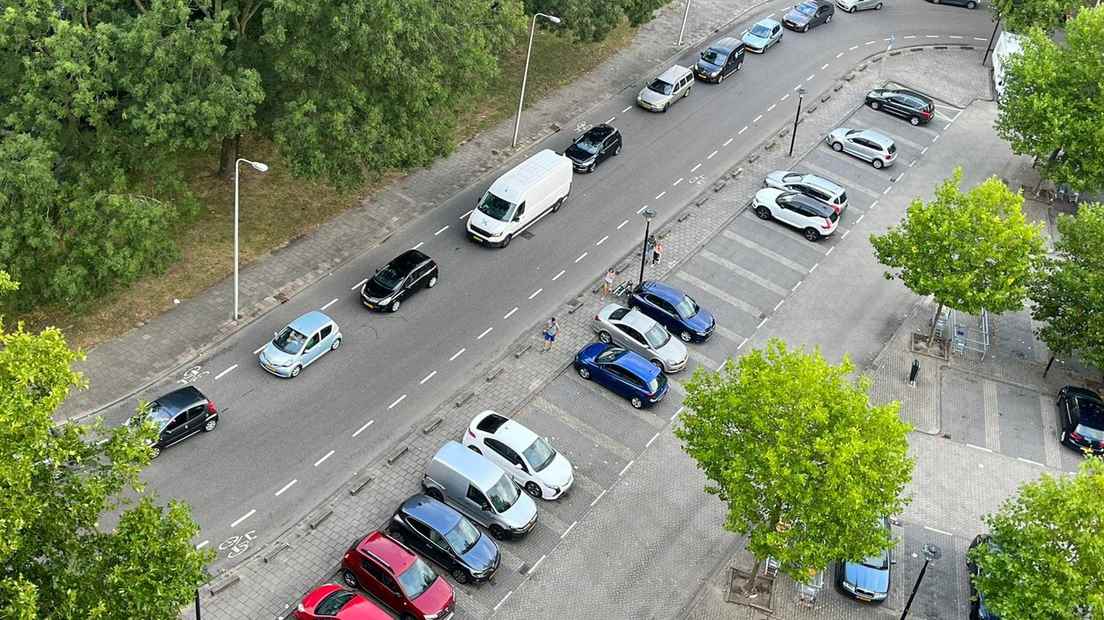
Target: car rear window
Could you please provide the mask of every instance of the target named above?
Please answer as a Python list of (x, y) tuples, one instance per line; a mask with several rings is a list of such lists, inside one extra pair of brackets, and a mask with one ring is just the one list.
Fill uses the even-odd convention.
[(891, 143), (888, 147), (888, 152), (892, 154), (892, 153), (896, 153), (897, 151), (895, 144)]
[(835, 201), (836, 204), (842, 204), (847, 202), (847, 197), (846, 192), (842, 192)]
[(1084, 424), (1079, 424), (1073, 431), (1087, 439), (1096, 442), (1104, 441), (1104, 430), (1093, 428)]
[(612, 311), (609, 318), (612, 320), (620, 320), (629, 312), (629, 308), (625, 308), (621, 307)]

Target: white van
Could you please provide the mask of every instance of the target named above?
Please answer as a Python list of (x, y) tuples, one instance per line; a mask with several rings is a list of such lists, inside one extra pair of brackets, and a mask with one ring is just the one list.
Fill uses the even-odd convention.
[(539, 152), (504, 174), (495, 181), (479, 201), (467, 219), (467, 232), (474, 241), (496, 247), (505, 247), (515, 237), (548, 213), (557, 211), (566, 199), (570, 191), (573, 171), (571, 160), (548, 149)]
[(1022, 52), (1022, 37), (1009, 32), (1002, 32), (993, 48), (992, 57), (994, 87), (998, 97), (1002, 96), (1005, 84), (1006, 67), (1010, 56)]

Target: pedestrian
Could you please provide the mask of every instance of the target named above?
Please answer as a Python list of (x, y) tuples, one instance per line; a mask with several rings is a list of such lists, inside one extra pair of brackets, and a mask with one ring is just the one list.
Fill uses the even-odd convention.
[(655, 266), (659, 265), (661, 260), (662, 254), (664, 252), (664, 248), (662, 243), (657, 241), (653, 246), (652, 259), (652, 265)]
[(616, 274), (612, 267), (607, 272), (603, 279), (602, 288), (601, 286), (602, 293), (601, 297), (604, 298), (611, 293), (615, 279)]
[(543, 332), (544, 346), (543, 351), (546, 352), (550, 350), (558, 334), (558, 326), (555, 317), (551, 317), (545, 326)]

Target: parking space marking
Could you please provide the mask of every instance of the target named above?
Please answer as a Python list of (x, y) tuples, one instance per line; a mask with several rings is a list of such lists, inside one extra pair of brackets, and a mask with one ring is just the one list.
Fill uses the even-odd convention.
[(761, 114), (754, 119), (752, 124), (756, 124), (757, 123), (762, 119), (763, 115)]
[(1047, 467), (1042, 463), (1021, 457), (1017, 457), (1017, 460), (1028, 464), (1037, 466), (1041, 468)]
[(876, 208), (878, 206), (879, 202), (880, 201), (876, 200), (868, 207), (868, 210), (872, 210)]
[(879, 130), (900, 144), (906, 145), (917, 150), (921, 149), (924, 145), (906, 138), (901, 137), (900, 133), (895, 131), (893, 132), (883, 130)]
[(792, 293), (793, 292), (797, 290), (802, 284), (804, 280), (800, 280), (790, 289)]
[(538, 396), (534, 400), (537, 409), (553, 417), (556, 421), (573, 430), (583, 436), (591, 438), (592, 442), (598, 445), (607, 451), (614, 454), (620, 459), (627, 461), (635, 457), (634, 451), (623, 444), (618, 440), (593, 427), (583, 420), (565, 411), (553, 402)]
[[(846, 185), (847, 190), (856, 189), (872, 197), (880, 196), (880, 193), (866, 186), (847, 180), (841, 185)], [(803, 162), (802, 166), (819, 175), (828, 179), (832, 179), (835, 175), (831, 172), (817, 165), (807, 162)], [(863, 166), (864, 170), (867, 167)]]
[(684, 179), (685, 178), (681, 177), (672, 183), (672, 187), (679, 185)]
[(574, 260), (575, 265), (576, 264), (583, 260), (588, 254), (589, 253), (584, 251), (581, 255)]
[(660, 435), (661, 434), (657, 432), (646, 444), (645, 447), (646, 448), (650, 447), (654, 442)]
[(491, 327), (489, 327), (481, 333), (477, 338), (477, 340), (480, 340), (491, 332), (495, 328)]
[(772, 104), (766, 109), (767, 113), (771, 112), (772, 110), (776, 108), (777, 104)]
[(634, 464), (635, 460), (635, 459), (629, 461), (618, 474), (618, 477), (623, 477), (627, 470)]
[(611, 116), (606, 122), (606, 124), (612, 123), (615, 120), (616, 116)]
[(737, 347), (737, 351), (741, 349), (749, 340), (749, 338), (744, 338), (740, 345)]
[(407, 394), (403, 394), (389, 405), (387, 409), (389, 410), (392, 409), (403, 401), (407, 396)]
[(197, 550), (201, 549), (205, 547), (209, 544), (209, 540), (205, 540), (194, 546)]
[(263, 345), (257, 349), (253, 352), (253, 355), (257, 355), (268, 345)]
[(872, 40), (864, 43), (864, 45), (868, 46), (873, 44), (876, 43), (876, 40)]
[(825, 254), (825, 256), (829, 256), (834, 250), (837, 247), (835, 246), (831, 246)]
[(539, 566), (544, 560), (548, 554), (543, 554), (531, 568), (527, 571), (527, 575), (532, 575), (536, 571)]
[(991, 449), (981, 446), (976, 445), (971, 443), (965, 443), (967, 447), (986, 452), (990, 453), (994, 452)]
[(509, 591), (493, 608), (493, 611), (497, 612), (500, 607), (509, 599), (513, 591)]
[(699, 252), (699, 256), (714, 263), (779, 295), (786, 295), (788, 291), (783, 287), (720, 256), (719, 256), (707, 249), (704, 249)]
[(609, 238), (608, 234), (595, 243), (596, 247), (602, 245)]
[(851, 229), (848, 229), (842, 234), (841, 239), (845, 239), (847, 235), (851, 232)]
[(624, 113), (631, 109), (632, 106), (628, 106), (622, 110), (621, 113)]
[(688, 348), (688, 358), (698, 362), (701, 366), (708, 368), (716, 368), (720, 366), (715, 360), (699, 352), (698, 348)]
[(456, 359), (466, 352), (466, 348), (462, 348), (452, 355), (449, 359), (450, 362), (455, 360)]
[(323, 463), (331, 456), (336, 452), (332, 448), (329, 452), (314, 463), (314, 467), (318, 467)]
[(785, 298), (783, 298), (776, 304), (772, 311), (772, 312), (776, 312), (783, 304), (785, 300)]
[(909, 163), (908, 167), (910, 168), (914, 167), (917, 162), (917, 160), (913, 160)]
[(717, 150), (713, 150), (707, 157), (707, 160), (711, 159), (716, 155), (718, 151)]
[(433, 370), (435, 371), (432, 371), (423, 378), (419, 383), (419, 385), (423, 385), (437, 374), (437, 370)]
[(434, 233), (434, 236), (437, 236), (449, 228), (449, 225), (445, 225)]
[(423, 241), (421, 242), (420, 242), (411, 248), (411, 249), (415, 250), (419, 249), (423, 244), (424, 246), (424, 241)]
[(816, 270), (819, 266), (820, 263), (819, 262), (815, 264), (809, 269), (809, 272), (810, 274)]
[(661, 193), (654, 197), (655, 200), (658, 200), (662, 198), (666, 193), (666, 191), (661, 192)]
[(503, 316), (503, 320), (507, 319), (515, 313), (518, 309), (519, 308), (515, 306), (515, 307)]
[(460, 220), (464, 219), (474, 211), (474, 209), (469, 209), (469, 210), (462, 214), (459, 218)]
[(335, 298), (320, 308), (320, 311), (324, 311), (338, 301), (338, 298)]
[(715, 328), (715, 332), (722, 335), (727, 339), (733, 342), (737, 342), (741, 340), (743, 336), (722, 325), (718, 324)]
[(768, 258), (800, 273), (806, 272), (809, 268), (765, 247), (756, 242), (738, 235), (727, 229), (722, 231), (723, 236), (759, 253)]
[(219, 380), (224, 376), (238, 367), (238, 364), (234, 364), (215, 376), (215, 380)]
[(571, 523), (565, 531), (561, 534), (560, 538), (562, 539), (566, 537), (578, 523), (577, 519)]
[(364, 278), (364, 279), (358, 282), (353, 286), (349, 289), (351, 290), (355, 290), (359, 288), (365, 283), (368, 281), (368, 278)]
[(764, 317), (757, 326), (756, 329), (757, 330), (761, 328), (767, 322), (768, 318)]
[(285, 485), (280, 489), (273, 494), (278, 497), (288, 490), (298, 482), (297, 479), (293, 479)]
[(926, 38), (933, 39), (939, 38), (939, 35), (926, 35), (925, 39)]
[(735, 138), (728, 138), (722, 145), (723, 147), (727, 147), (733, 140)]
[(627, 219), (625, 219), (622, 223), (617, 226), (617, 230), (619, 230), (627, 224), (628, 224), (629, 220)]
[[(846, 164), (854, 169), (866, 171), (874, 170), (875, 172), (879, 172), (878, 170), (873, 168), (869, 163), (841, 152), (837, 153), (829, 145), (825, 144), (826, 148), (832, 150), (833, 154), (838, 155), (836, 160)], [(881, 193), (879, 192), (874, 195), (878, 195)]]
[(737, 135), (740, 135), (745, 132), (748, 128), (748, 126), (744, 126), (738, 133)]
[(351, 436), (355, 438), (374, 423), (374, 420), (370, 420), (362, 426), (356, 431)]
[(557, 275), (552, 278), (552, 281), (556, 281), (566, 273), (566, 270), (561, 270)]
[(232, 523), (231, 523), (230, 527), (233, 528), (235, 527), (256, 513), (256, 509), (252, 509)]
[(725, 302), (753, 316), (759, 316), (763, 311), (748, 303), (709, 283), (683, 271), (679, 271), (675, 275), (682, 280), (686, 281)]
[(592, 507), (596, 505), (601, 498), (605, 495), (607, 491), (605, 489), (591, 502), (590, 506)]
[(849, 51), (852, 51), (858, 48), (858, 45), (854, 45), (849, 48)]
[(857, 219), (855, 223), (856, 223), (856, 225), (860, 223), (861, 221), (865, 216), (865, 213), (858, 218)]
[(690, 170), (691, 173), (695, 171), (699, 168), (700, 168), (702, 164), (700, 163), (695, 164)]
[(883, 191), (883, 195), (887, 194), (892, 190), (893, 186), (894, 185), (889, 185), (891, 186), (887, 186)]
[(934, 533), (950, 537), (953, 537), (953, 534), (949, 532), (928, 526), (923, 526), (923, 529), (927, 530)]

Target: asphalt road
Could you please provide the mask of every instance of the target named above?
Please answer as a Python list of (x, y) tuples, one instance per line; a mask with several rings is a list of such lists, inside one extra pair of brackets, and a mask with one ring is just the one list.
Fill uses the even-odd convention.
[[(625, 92), (578, 118), (581, 124), (611, 122), (624, 132), (625, 150), (590, 175), (576, 175), (568, 205), (531, 228), (532, 238), (519, 238), (503, 251), (481, 248), (464, 239), (464, 215), (502, 170), (496, 171), (395, 235), (383, 246), (354, 261), (236, 335), (222, 351), (196, 362), (201, 368), (193, 383), (217, 402), (222, 413), (219, 429), (166, 450), (143, 475), (161, 495), (189, 501), (203, 531), (197, 543), (216, 546), (229, 536), (251, 532), (259, 546), (306, 513), (438, 403), (449, 396), (520, 335), (531, 332), (566, 299), (592, 283), (639, 242), (644, 222), (637, 213), (646, 205), (657, 211), (659, 226), (709, 183), (736, 163), (750, 147), (792, 119), (798, 85), (818, 94), (867, 54), (886, 47), (923, 43), (926, 36), (961, 36), (965, 44), (990, 32), (989, 13), (912, 1), (890, 2), (883, 11), (836, 15), (833, 22), (804, 34), (787, 32), (781, 43), (760, 57), (748, 53), (743, 69), (720, 85), (696, 83), (690, 95), (665, 114), (652, 114), (635, 107), (635, 90)], [(336, 320), (344, 333), (343, 348), (320, 359), (294, 380), (277, 379), (260, 369), (254, 352), (292, 318), (319, 307)], [(360, 305), (357, 285), (378, 266), (410, 246), (421, 248), (441, 264), (440, 284), (411, 298), (393, 315), (370, 314)], [(733, 29), (737, 34), (759, 18), (775, 12), (777, 19), (788, 3), (771, 3)], [(563, 150), (575, 133), (570, 128), (533, 147)], [(118, 423), (134, 410), (133, 400), (104, 413), (110, 423)], [(172, 381), (141, 395), (147, 401), (176, 386)], [(688, 66), (696, 59), (697, 49), (687, 51), (677, 62)]]

